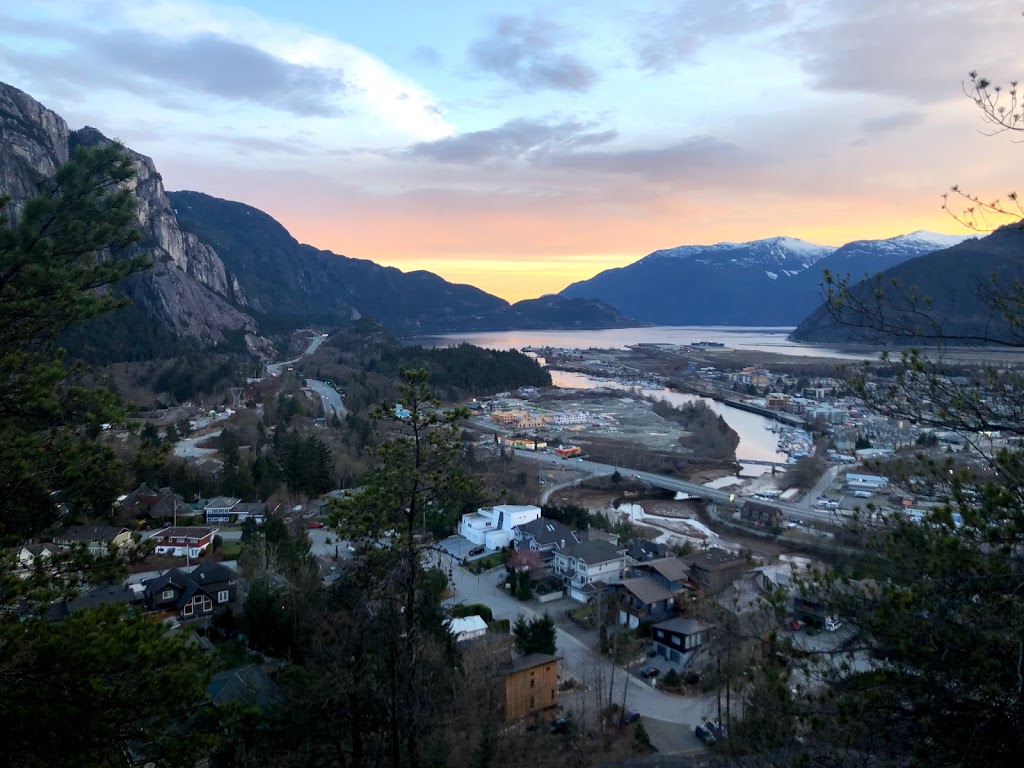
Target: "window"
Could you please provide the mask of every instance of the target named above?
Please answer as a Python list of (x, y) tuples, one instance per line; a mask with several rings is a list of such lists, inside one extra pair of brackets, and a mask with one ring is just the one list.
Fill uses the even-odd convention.
[(223, 603), (228, 602), (229, 598), (229, 590), (223, 590), (218, 592), (218, 596), (217, 599), (218, 603)]
[(194, 601), (190, 600), (185, 606), (182, 613), (186, 616), (192, 616), (194, 612), (194, 606), (193, 608)]
[(530, 684), (530, 688), (534, 688), (535, 686), (535, 679), (531, 677)]
[(164, 600), (173, 599), (174, 595), (174, 590), (169, 589), (165, 590), (161, 593), (161, 599)]
[(681, 645), (680, 638), (676, 635), (672, 635), (671, 640), (672, 644), (677, 646)]

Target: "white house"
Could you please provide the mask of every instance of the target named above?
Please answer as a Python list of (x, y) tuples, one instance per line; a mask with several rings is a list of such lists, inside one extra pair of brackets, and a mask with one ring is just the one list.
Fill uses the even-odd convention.
[(603, 540), (591, 540), (569, 545), (554, 554), (554, 574), (562, 578), (570, 597), (580, 602), (587, 602), (597, 591), (596, 581), (607, 585), (622, 582), (625, 565), (625, 549)]
[(155, 545), (155, 553), (159, 555), (168, 554), (177, 557), (199, 557), (211, 546), (214, 536), (218, 533), (218, 529), (210, 527), (188, 526), (190, 527), (170, 527), (154, 533), (151, 538)]
[(532, 505), (500, 505), (488, 508), (480, 508), (474, 513), (463, 515), (458, 533), (475, 545), (481, 545), (491, 549), (497, 549), (507, 546), (513, 541), (513, 528), (540, 518), (541, 512), (539, 507)]
[(846, 477), (846, 484), (852, 489), (880, 490), (888, 488), (889, 478), (882, 476), (866, 474), (848, 473)]
[(449, 623), (451, 633), (457, 642), (473, 639), (487, 634), (487, 625), (485, 620), (477, 615), (459, 618), (452, 618)]

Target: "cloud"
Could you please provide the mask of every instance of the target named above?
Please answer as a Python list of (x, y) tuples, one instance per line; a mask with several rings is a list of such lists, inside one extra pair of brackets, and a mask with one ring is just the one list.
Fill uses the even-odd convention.
[(907, 98), (921, 104), (962, 97), (960, 85), (971, 69), (1014, 76), (1021, 62), (1016, 55), (1021, 22), (1019, 10), (1001, 0), (976, 0), (970, 3), (956, 3), (945, 0), (863, 0), (855, 5), (843, 0), (823, 0), (816, 13), (799, 23), (784, 38), (785, 47), (793, 52), (814, 88), (826, 91), (877, 94)]
[(489, 35), (471, 44), (469, 51), (470, 60), (480, 70), (494, 74), (513, 83), (526, 91), (549, 90), (582, 93), (588, 91), (598, 79), (596, 71), (575, 55), (557, 50), (568, 33), (556, 24), (536, 18), (528, 19), (521, 16), (505, 16), (496, 20)]
[(787, 0), (717, 0), (711, 3), (704, 0), (685, 0), (670, 12), (650, 14), (644, 19), (644, 30), (635, 42), (634, 47), (641, 69), (659, 73), (670, 72), (682, 64), (691, 61), (703, 47), (717, 39), (747, 35), (787, 21), (791, 16)]
[(592, 126), (574, 121), (555, 123), (526, 119), (515, 119), (493, 129), (465, 133), (434, 141), (414, 144), (400, 154), (417, 159), (427, 159), (443, 163), (472, 165), (497, 161), (527, 160), (534, 161), (543, 155), (566, 153), (580, 147), (604, 143), (613, 140), (617, 134), (613, 130), (597, 132), (591, 130)]
[(176, 40), (122, 30), (94, 36), (88, 44), (91, 49), (88, 53), (104, 60), (113, 66), (129, 62), (135, 73), (151, 81), (231, 100), (250, 102), (301, 115), (334, 116), (342, 113), (338, 101), (348, 95), (350, 88), (342, 71), (297, 65), (283, 60), (255, 47), (211, 34)]
[(688, 137), (677, 143), (661, 147), (616, 150), (575, 152), (545, 159), (545, 164), (552, 167), (595, 173), (632, 175), (651, 180), (711, 181), (716, 179), (723, 182), (730, 178), (734, 181), (737, 171), (749, 172), (766, 161), (765, 157), (749, 151), (735, 144), (707, 135)]
[(862, 122), (861, 129), (868, 133), (884, 133), (920, 124), (924, 118), (922, 113), (918, 111), (905, 111), (887, 116), (867, 119)]

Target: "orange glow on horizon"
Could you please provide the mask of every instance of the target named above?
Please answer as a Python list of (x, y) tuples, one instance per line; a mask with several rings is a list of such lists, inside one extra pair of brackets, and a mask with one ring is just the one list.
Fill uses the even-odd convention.
[(585, 280), (606, 269), (629, 265), (655, 250), (687, 244), (710, 244), (725, 241), (740, 242), (784, 235), (834, 247), (860, 239), (881, 239), (924, 229), (940, 232), (964, 232), (942, 209), (902, 201), (901, 205), (883, 200), (835, 200), (812, 216), (813, 207), (780, 201), (774, 205), (750, 205), (739, 211), (732, 205), (689, 207), (686, 222), (673, 209), (651, 211), (649, 218), (602, 216), (586, 209), (505, 211), (397, 210), (384, 204), (355, 206), (327, 222), (315, 210), (291, 211), (289, 203), (268, 200), (255, 203), (279, 220), (300, 242), (405, 271), (428, 270), (451, 282), (472, 285), (511, 302), (557, 292), (576, 281)]

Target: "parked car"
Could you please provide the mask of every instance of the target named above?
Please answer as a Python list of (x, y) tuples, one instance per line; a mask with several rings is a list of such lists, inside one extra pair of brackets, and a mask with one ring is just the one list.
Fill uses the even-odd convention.
[(472, 557), (484, 554), (487, 549), (483, 546), (477, 546), (472, 549), (468, 552), (468, 556)]
[(830, 632), (834, 632), (841, 628), (843, 625), (842, 621), (837, 617), (827, 617), (825, 621), (824, 627), (826, 631)]
[(707, 746), (713, 746), (716, 742), (716, 738), (713, 732), (705, 725), (697, 725), (695, 728), (695, 736)]
[(317, 529), (324, 528), (325, 524), (319, 520), (312, 520), (307, 523), (307, 527), (311, 529)]
[(647, 666), (640, 670), (639, 674), (641, 678), (646, 679), (652, 678), (658, 676), (660, 671), (657, 667), (651, 666)]
[(620, 724), (627, 725), (633, 723), (639, 720), (641, 716), (638, 710), (628, 708), (623, 713), (620, 719)]
[(728, 732), (727, 727), (723, 725), (717, 720), (706, 720), (703, 727), (712, 733), (716, 740), (724, 740), (728, 738)]

